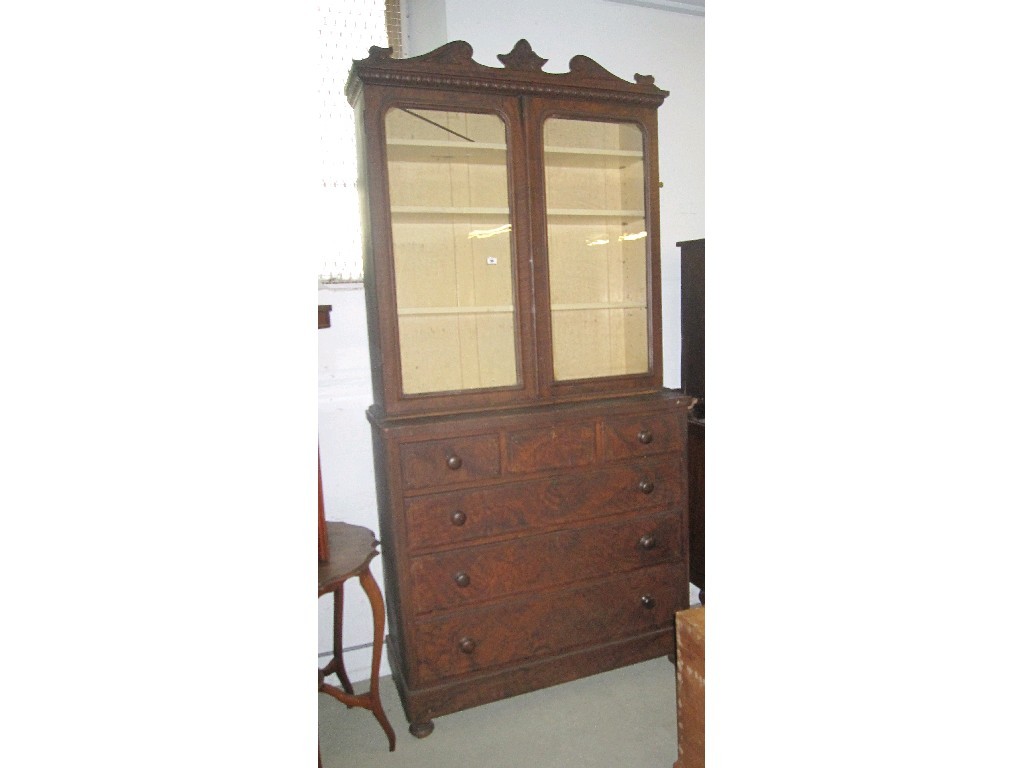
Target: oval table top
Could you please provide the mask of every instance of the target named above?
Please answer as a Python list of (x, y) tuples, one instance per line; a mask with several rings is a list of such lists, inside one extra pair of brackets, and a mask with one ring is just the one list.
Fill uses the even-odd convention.
[(378, 543), (374, 533), (367, 528), (346, 523), (328, 521), (326, 525), (329, 545), (329, 562), (319, 564), (319, 595), (336, 590), (347, 579), (360, 573), (377, 554), (376, 547)]

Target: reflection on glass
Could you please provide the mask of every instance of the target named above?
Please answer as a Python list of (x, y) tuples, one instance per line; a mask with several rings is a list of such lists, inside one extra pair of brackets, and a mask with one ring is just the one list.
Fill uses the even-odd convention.
[(554, 375), (558, 381), (649, 372), (648, 338), (647, 236), (642, 132), (636, 124), (559, 119), (545, 121), (544, 136), (549, 278)]
[(403, 394), (416, 394), (510, 386), (518, 384), (511, 234), (508, 194), (505, 125), (497, 115), (417, 109), (392, 108), (385, 118)]

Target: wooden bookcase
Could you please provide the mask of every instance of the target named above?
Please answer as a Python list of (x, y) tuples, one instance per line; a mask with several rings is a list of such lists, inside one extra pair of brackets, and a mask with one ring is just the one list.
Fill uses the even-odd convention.
[(647, 75), (624, 81), (583, 55), (571, 60), (569, 73), (550, 73), (524, 40), (492, 68), (476, 63), (469, 45), (459, 40), (417, 58), (396, 59), (379, 47), (353, 65), (346, 91), (356, 113), (363, 207), (367, 307), (374, 399), (367, 413), (373, 432), (392, 669), (413, 733), (425, 737), (438, 715), (673, 651), (673, 613), (688, 603), (685, 451), (686, 417), (693, 398), (662, 388), (657, 149), (657, 108), (667, 95)]

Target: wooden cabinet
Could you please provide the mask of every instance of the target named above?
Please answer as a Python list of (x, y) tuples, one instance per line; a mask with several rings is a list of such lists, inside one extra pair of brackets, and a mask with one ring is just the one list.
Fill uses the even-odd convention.
[(686, 419), (693, 398), (662, 389), (656, 110), (667, 94), (646, 77), (623, 81), (583, 55), (572, 59), (569, 73), (549, 73), (524, 40), (494, 68), (477, 63), (468, 44), (456, 41), (421, 57), (399, 60), (377, 47), (354, 65), (346, 89), (356, 115), (363, 201), (366, 291), (374, 401), (368, 412), (373, 434), (389, 625), (390, 666), (414, 734), (427, 735), (435, 716), (673, 651), (673, 612), (687, 604)]
[(704, 569), (704, 454), (705, 410), (705, 335), (704, 331), (705, 303), (705, 240), (698, 240), (677, 242), (681, 250), (681, 377), (683, 392), (698, 399), (692, 410), (688, 427), (689, 480), (690, 492), (689, 524), (690, 528), (690, 581), (701, 589), (702, 601), (705, 586)]

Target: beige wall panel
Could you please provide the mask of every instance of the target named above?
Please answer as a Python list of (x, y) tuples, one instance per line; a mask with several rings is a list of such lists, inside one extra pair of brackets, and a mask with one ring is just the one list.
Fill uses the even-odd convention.
[(584, 147), (594, 149), (602, 149), (613, 148), (618, 145), (617, 124), (595, 121), (560, 119), (550, 119), (545, 122), (544, 134), (545, 146), (556, 147)]
[(614, 233), (599, 218), (589, 222), (577, 221), (565, 224), (553, 223), (549, 225), (548, 249), (549, 253), (549, 278), (552, 304), (608, 302), (607, 254), (604, 246), (586, 244), (595, 240), (614, 238)]
[(634, 373), (645, 372), (650, 369), (650, 362), (648, 354), (648, 314), (646, 309), (627, 309), (622, 312), (624, 319), (624, 336), (630, 341), (625, 346), (624, 368), (622, 373)]
[(467, 388), (484, 388), (515, 385), (518, 381), (518, 374), (516, 369), (515, 336), (513, 325), (513, 314), (509, 313), (492, 313), (461, 317), (459, 322), (463, 365), (463, 386)]
[(459, 339), (458, 318), (450, 316), (399, 317), (403, 391), (408, 394), (455, 390), (462, 388), (461, 353)]
[(620, 148), (635, 151), (643, 151), (643, 133), (636, 124), (624, 123), (617, 126), (617, 133), (616, 146)]
[(451, 165), (443, 163), (392, 161), (387, 164), (392, 207), (401, 206), (423, 206), (446, 207), (465, 204), (456, 199)]
[[(615, 300), (631, 302), (642, 302), (646, 307), (647, 295), (647, 239), (640, 239), (621, 243), (621, 254), (622, 292)], [(636, 227), (644, 226), (642, 222), (637, 222)]]
[(553, 353), (555, 378), (559, 380), (579, 379), (601, 374), (609, 368), (608, 326), (607, 311), (597, 310), (576, 310), (552, 312), (553, 340)]
[(508, 209), (508, 185), (506, 164), (483, 163), (464, 163), (462, 169), (463, 175), (454, 177), (453, 181), (461, 181), (465, 187), (452, 194), (463, 196), (466, 202), (461, 204), (477, 207), (491, 207)]
[(628, 162), (620, 172), (620, 202), (622, 209), (628, 209), (645, 210), (644, 175), (644, 170), (642, 161), (637, 160)]
[(552, 319), (553, 324), (555, 377), (559, 380), (566, 380), (644, 372), (649, 370), (647, 346), (647, 313), (645, 309), (626, 309), (617, 308), (554, 312)]
[(621, 194), (619, 182), (619, 175), (616, 171), (599, 168), (554, 165), (546, 168), (546, 183), (547, 205), (549, 209), (574, 209), (607, 210), (620, 208)]
[(418, 221), (393, 220), (393, 240), (395, 260), (397, 302), (399, 310), (417, 307), (453, 307), (457, 305), (456, 274), (456, 262), (453, 244), (456, 238), (455, 227), (449, 223), (428, 220), (424, 217), (417, 217)]
[[(511, 244), (509, 231), (490, 237), (469, 237), (471, 232), (491, 231), (509, 222), (496, 219), (475, 219), (465, 226), (463, 236), (469, 248), (467, 256), (466, 270), (472, 277), (474, 304), (478, 306), (511, 306), (513, 302), (513, 277)], [(493, 264), (488, 263), (489, 258), (497, 262)]]
[(510, 386), (518, 382), (515, 358), (515, 337), (512, 312), (475, 315), (441, 315), (407, 316), (400, 318), (401, 351), (403, 391), (408, 394)]

